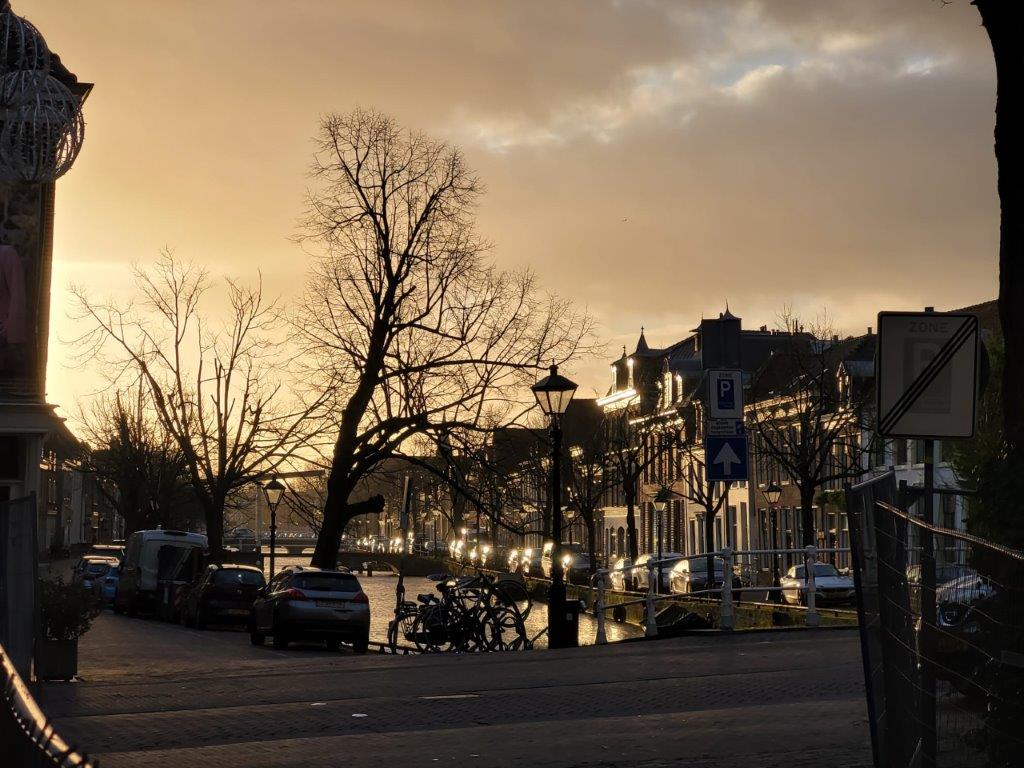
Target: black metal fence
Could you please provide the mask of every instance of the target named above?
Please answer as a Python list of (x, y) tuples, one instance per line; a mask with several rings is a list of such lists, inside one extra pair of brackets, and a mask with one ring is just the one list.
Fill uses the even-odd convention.
[(869, 712), (875, 763), (879, 768), (988, 767), (1024, 766), (1024, 555), (962, 532), (926, 524), (913, 513), (913, 497), (897, 488), (891, 475), (851, 488), (847, 501), (856, 574)]
[(98, 768), (99, 763), (65, 742), (40, 710), (21, 677), (0, 644), (0, 764), (20, 768)]

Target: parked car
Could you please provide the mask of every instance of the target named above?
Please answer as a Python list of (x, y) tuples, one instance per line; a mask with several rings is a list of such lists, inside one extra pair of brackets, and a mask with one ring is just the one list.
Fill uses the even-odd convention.
[(85, 554), (78, 560), (73, 568), (72, 575), (73, 579), (77, 581), (81, 580), (91, 565), (98, 563), (111, 564), (117, 564), (118, 558), (108, 555)]
[[(909, 592), (910, 608), (916, 612), (920, 610), (921, 581), (922, 577), (921, 564), (907, 566), (907, 579)], [(964, 565), (950, 564), (936, 565), (936, 576), (935, 583), (937, 587), (966, 575), (976, 575), (975, 571)]]
[(128, 539), (124, 560), (121, 565), (120, 578), (114, 605), (115, 612), (126, 612), (130, 615), (155, 604), (158, 582), (175, 574), (185, 560), (190, 557), (192, 550), (207, 548), (207, 538), (204, 534), (159, 529), (136, 531)]
[(369, 601), (356, 576), (346, 571), (321, 569), (310, 567), (292, 566), (278, 573), (261, 592), (253, 604), (249, 621), (250, 637), (253, 645), (262, 645), (267, 636), (272, 636), (274, 648), (285, 649), (292, 640), (324, 640), (329, 649), (337, 649), (342, 641), (351, 643), (356, 653), (366, 653), (369, 640), (370, 612)]
[(99, 594), (104, 578), (110, 570), (118, 565), (116, 560), (104, 558), (99, 560), (98, 558), (87, 561), (80, 577), (80, 581), (83, 587), (94, 591)]
[(120, 562), (110, 568), (104, 576), (101, 587), (101, 597), (105, 604), (109, 606), (113, 606), (116, 596), (120, 574)]
[(183, 596), (179, 609), (181, 622), (187, 626), (194, 626), (199, 629), (205, 629), (208, 624), (223, 623), (247, 623), (255, 600), (266, 583), (263, 573), (258, 568), (246, 565), (227, 564), (221, 565), (213, 564), (208, 566)]
[(609, 574), (608, 586), (615, 591), (625, 591), (630, 589), (633, 575), (632, 562), (630, 558), (619, 558), (613, 562), (612, 570)]
[[(647, 591), (649, 584), (649, 569), (648, 564), (653, 560), (659, 560), (657, 553), (638, 555), (636, 564), (633, 569), (633, 576), (638, 590)], [(659, 592), (669, 592), (670, 575), (675, 564), (684, 558), (684, 554), (672, 552), (663, 552), (660, 558), (662, 562)]]
[[(815, 563), (814, 568), (816, 605), (830, 604), (851, 604), (855, 599), (855, 587), (853, 578), (839, 573), (831, 563)], [(794, 605), (806, 604), (807, 599), (806, 586), (806, 565), (793, 565), (780, 580), (781, 591), (785, 602)]]
[[(715, 571), (709, 588), (707, 573), (707, 563), (708, 559), (705, 555), (696, 557), (680, 559), (673, 567), (669, 575), (669, 588), (671, 593), (678, 594), (687, 594), (710, 589), (720, 589), (723, 583), (724, 567), (724, 561), (719, 557), (714, 557), (714, 565)], [(731, 583), (734, 590), (738, 590), (742, 585), (738, 576), (732, 574)], [(739, 591), (735, 594), (739, 598)]]
[[(562, 543), (562, 550), (565, 570), (567, 578), (573, 574), (589, 571), (590, 567), (590, 562), (588, 557), (580, 551), (578, 545)], [(541, 572), (545, 578), (551, 578), (553, 542), (545, 542), (540, 561)]]

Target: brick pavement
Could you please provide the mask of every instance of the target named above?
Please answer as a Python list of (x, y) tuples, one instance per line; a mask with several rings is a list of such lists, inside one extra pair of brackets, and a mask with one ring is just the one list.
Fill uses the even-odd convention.
[(665, 765), (865, 765), (870, 764), (856, 632), (838, 631), (691, 638), (561, 651), (472, 656), (366, 657), (299, 649), (282, 652), (249, 646), (244, 633), (198, 631), (105, 615), (82, 644), (82, 683), (46, 686), (42, 704), (67, 738), (102, 756), (104, 767), (154, 765), (290, 767), (447, 764), (560, 766)]

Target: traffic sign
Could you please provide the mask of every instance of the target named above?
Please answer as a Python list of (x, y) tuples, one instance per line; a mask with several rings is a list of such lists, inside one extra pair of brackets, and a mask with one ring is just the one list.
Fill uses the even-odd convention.
[(742, 372), (738, 370), (722, 369), (713, 369), (708, 371), (708, 415), (710, 419), (724, 419), (743, 420), (743, 405)]
[(979, 353), (978, 318), (973, 314), (922, 312), (881, 312), (878, 317), (879, 332), (876, 362), (878, 434), (885, 437), (930, 438), (966, 438), (974, 435)]
[(719, 419), (709, 418), (707, 422), (705, 434), (711, 436), (734, 436), (744, 434), (744, 426), (742, 421), (737, 419)]
[(748, 462), (747, 439), (745, 435), (728, 437), (709, 436), (705, 438), (705, 457), (706, 477), (709, 482), (722, 481), (739, 481), (748, 479)]

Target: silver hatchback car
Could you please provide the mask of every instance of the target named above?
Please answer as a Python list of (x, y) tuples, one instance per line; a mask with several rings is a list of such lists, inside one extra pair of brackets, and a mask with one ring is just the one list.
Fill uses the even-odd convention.
[(324, 570), (312, 567), (293, 566), (285, 569), (275, 576), (261, 592), (253, 604), (249, 624), (250, 637), (253, 645), (262, 645), (267, 635), (272, 636), (274, 648), (283, 649), (293, 640), (324, 640), (329, 649), (337, 649), (342, 642), (350, 643), (356, 653), (366, 653), (369, 640), (370, 614), (369, 600), (355, 575), (343, 570)]

